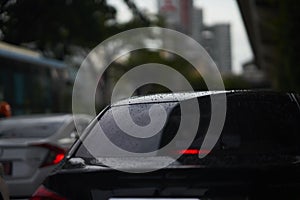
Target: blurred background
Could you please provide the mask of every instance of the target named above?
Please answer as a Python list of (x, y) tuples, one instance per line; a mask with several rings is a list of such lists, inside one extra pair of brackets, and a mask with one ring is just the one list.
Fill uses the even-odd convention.
[[(300, 67), (299, 63), (300, 49), (300, 39), (298, 35), (300, 2), (295, 0), (146, 0), (142, 1), (134, 0), (54, 0), (48, 1), (22, 0), (0, 0), (0, 101), (6, 101), (11, 107), (12, 115), (17, 115), (37, 113), (50, 113), (71, 112), (73, 84), (78, 70), (83, 60), (93, 48), (109, 37), (126, 30), (141, 27), (157, 26), (173, 29), (188, 35), (201, 44), (213, 59), (222, 75), (226, 89), (267, 89), (300, 92)], [(194, 89), (199, 91), (207, 90), (205, 83), (201, 77), (186, 60), (169, 52), (150, 50), (138, 50), (118, 59), (113, 62), (100, 81), (96, 98), (97, 106), (99, 110), (110, 103), (112, 89), (118, 79), (127, 71), (135, 66), (147, 63), (161, 63), (172, 67), (177, 70), (189, 80)], [(165, 87), (153, 84), (144, 86), (136, 91), (136, 95), (140, 95), (168, 91)], [(119, 46), (120, 51), (126, 49), (126, 44), (114, 44)], [(114, 52), (103, 52), (104, 56), (108, 56)], [(158, 46), (164, 45), (162, 40)]]

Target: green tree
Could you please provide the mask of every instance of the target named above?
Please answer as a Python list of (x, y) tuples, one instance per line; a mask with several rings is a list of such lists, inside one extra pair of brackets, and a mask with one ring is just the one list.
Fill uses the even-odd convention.
[(299, 10), (300, 6), (300, 1), (292, 0), (287, 0), (283, 1), (273, 2), (279, 4), (279, 14), (278, 14), (275, 22), (276, 28), (274, 34), (277, 36), (278, 42), (276, 46), (277, 60), (274, 72), (275, 85), (278, 89), (286, 91), (295, 91), (300, 92), (300, 78), (299, 80), (300, 72), (300, 39), (299, 34), (300, 20), (300, 14)]
[(265, 58), (266, 62), (271, 65), (265, 69), (271, 79), (273, 88), (282, 91), (295, 91), (300, 92), (300, 61), (299, 57), (300, 53), (300, 39), (299, 34), (300, 20), (300, 1), (294, 0), (263, 0), (259, 3), (265, 6), (261, 6), (261, 10), (257, 10), (259, 14), (260, 28), (263, 32), (262, 37), (264, 37), (265, 43), (269, 42), (267, 48), (271, 56)]
[(2, 35), (2, 40), (17, 45), (24, 45), (40, 51), (47, 56), (63, 60), (66, 54), (71, 54), (72, 47), (78, 47), (90, 49), (105, 39), (112, 35), (127, 29), (142, 26), (144, 25), (142, 21), (135, 19), (126, 24), (118, 24), (115, 19), (116, 17), (116, 12), (115, 8), (107, 4), (105, 0), (41, 0), (43, 1), (29, 0), (24, 1), (22, 0), (5, 0), (0, 5), (0, 24)]

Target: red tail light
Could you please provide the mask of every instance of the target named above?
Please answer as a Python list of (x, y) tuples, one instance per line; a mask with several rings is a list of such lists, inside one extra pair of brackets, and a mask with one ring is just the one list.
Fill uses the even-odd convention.
[(53, 165), (57, 164), (61, 161), (62, 161), (65, 155), (66, 151), (63, 149), (53, 145), (49, 144), (39, 144), (37, 145), (33, 145), (35, 146), (45, 148), (49, 150), (49, 152), (46, 158), (43, 162), (40, 167), (44, 167)]
[(211, 152), (208, 150), (191, 149), (188, 149), (184, 150), (180, 150), (179, 152), (180, 154), (189, 155), (205, 154), (209, 154)]
[(44, 186), (40, 186), (30, 199), (31, 200), (66, 200), (66, 198), (60, 196), (54, 192), (51, 191), (45, 188)]

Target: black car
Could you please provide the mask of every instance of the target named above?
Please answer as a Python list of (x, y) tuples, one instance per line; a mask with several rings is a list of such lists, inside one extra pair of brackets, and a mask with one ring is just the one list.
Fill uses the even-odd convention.
[[(73, 146), (68, 155), (60, 165), (44, 182), (31, 199), (104, 199), (116, 200), (121, 199), (246, 199), (300, 199), (300, 118), (299, 95), (290, 93), (279, 93), (268, 91), (227, 91), (229, 92), (187, 93), (177, 94), (176, 98), (170, 94), (153, 95), (121, 101), (108, 107), (98, 115), (96, 119), (91, 123), (82, 136)], [(114, 117), (115, 113), (121, 120), (126, 106), (133, 121), (137, 124), (144, 126), (151, 123), (150, 114), (152, 105), (158, 105), (166, 111), (167, 117), (162, 130), (155, 135), (145, 138), (139, 138), (129, 135), (120, 129)], [(182, 150), (180, 144), (185, 142), (185, 138), (175, 142), (174, 149), (158, 152), (152, 156), (139, 156), (146, 152), (152, 152), (165, 146), (174, 141), (182, 119), (181, 106), (182, 101), (188, 105), (195, 100), (199, 106), (200, 114), (196, 135), (188, 148)], [(212, 149), (203, 149), (203, 144), (211, 121), (212, 105), (211, 98), (220, 96), (225, 94), (227, 98), (227, 109), (225, 121), (221, 134)], [(99, 130), (103, 131), (108, 139), (122, 150), (133, 152), (138, 156), (120, 156), (105, 150), (103, 142), (93, 139), (95, 135), (100, 134)], [(151, 170), (151, 166), (169, 162), (170, 158), (174, 160), (165, 167), (155, 170)], [(140, 167), (144, 169), (150, 167), (148, 172), (139, 171)], [(125, 169), (138, 169), (134, 173)], [(109, 162), (118, 167), (109, 167)], [(188, 114), (193, 117), (193, 109)], [(152, 165), (147, 166), (150, 159)]]

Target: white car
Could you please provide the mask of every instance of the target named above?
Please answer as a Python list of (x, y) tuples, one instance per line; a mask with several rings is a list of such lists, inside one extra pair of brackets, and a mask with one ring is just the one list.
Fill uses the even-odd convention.
[(69, 114), (58, 114), (56, 115), (36, 115), (17, 117), (13, 117), (6, 119), (0, 120), (0, 162), (3, 166), (4, 172), (4, 178), (9, 189), (10, 196), (13, 198), (24, 198), (29, 196), (34, 192), (44, 179), (57, 165), (64, 157), (65, 153), (78, 137), (78, 132), (80, 132), (87, 126), (91, 119), (89, 116), (83, 115), (76, 116), (78, 119), (78, 127), (82, 130), (76, 130), (74, 123), (73, 115)]

